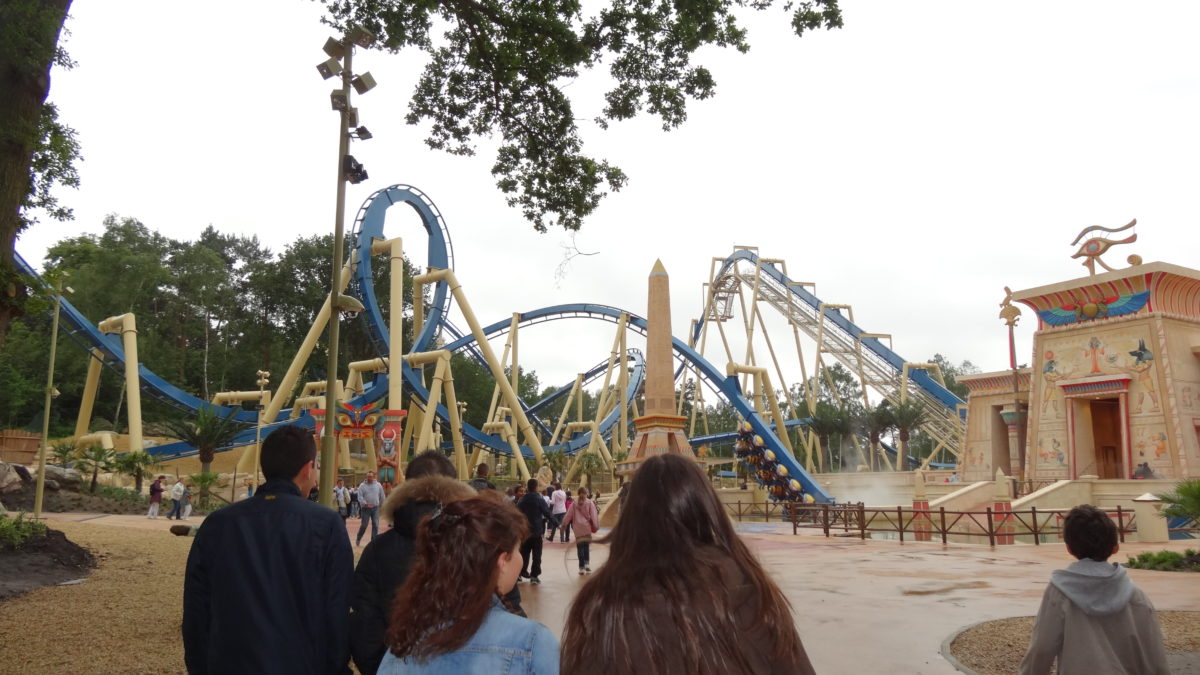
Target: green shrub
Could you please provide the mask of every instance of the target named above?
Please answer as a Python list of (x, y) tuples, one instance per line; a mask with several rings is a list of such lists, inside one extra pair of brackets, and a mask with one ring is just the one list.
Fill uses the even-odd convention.
[(112, 486), (97, 485), (95, 496), (102, 497), (121, 502), (138, 503), (143, 503), (147, 501), (146, 497), (132, 489)]
[(33, 538), (38, 538), (46, 536), (47, 526), (43, 523), (30, 519), (25, 519), (25, 514), (21, 513), (15, 518), (5, 515), (0, 515), (0, 550), (20, 548), (27, 541)]
[(1193, 549), (1189, 549), (1182, 553), (1171, 551), (1145, 552), (1135, 556), (1130, 556), (1126, 566), (1131, 568), (1161, 571), (1200, 571), (1200, 553)]

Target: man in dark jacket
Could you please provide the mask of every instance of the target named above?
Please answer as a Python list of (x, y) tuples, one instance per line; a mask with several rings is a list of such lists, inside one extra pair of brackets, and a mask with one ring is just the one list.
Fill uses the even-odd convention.
[(337, 513), (302, 497), (317, 482), (316, 449), (311, 432), (296, 426), (285, 426), (269, 434), (261, 449), (261, 465), (266, 481), (253, 497), (211, 513), (196, 533), (186, 567), (182, 631), (188, 673), (278, 673), (349, 674), (348, 607), (354, 559), (345, 527)]
[[(542, 549), (542, 535), (546, 522), (553, 519), (552, 513), (544, 498), (538, 491), (538, 480), (532, 478), (527, 481), (527, 491), (517, 504), (518, 509), (525, 515), (529, 523), (531, 535), (520, 547), (523, 563), (521, 578), (529, 578), (533, 584), (540, 584)], [(529, 565), (532, 558), (532, 567)]]

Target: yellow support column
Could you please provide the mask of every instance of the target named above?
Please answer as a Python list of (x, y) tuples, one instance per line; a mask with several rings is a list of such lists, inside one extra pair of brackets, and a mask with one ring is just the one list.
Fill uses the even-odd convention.
[(91, 419), (103, 362), (103, 354), (97, 349), (91, 349), (84, 389), (74, 435), (78, 437), (87, 434)]

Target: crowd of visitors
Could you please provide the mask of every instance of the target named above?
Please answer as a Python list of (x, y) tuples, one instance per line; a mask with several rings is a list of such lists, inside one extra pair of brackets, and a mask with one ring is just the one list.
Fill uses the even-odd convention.
[[(574, 535), (580, 575), (591, 574), (590, 545), (599, 528), (599, 510), (584, 487), (573, 498), (557, 482), (543, 493), (536, 478), (505, 495), (495, 490), (484, 464), (469, 483), (458, 481), (455, 467), (437, 451), (422, 452), (407, 465), (404, 482), (387, 496), (372, 473), (357, 488), (335, 487), (336, 512), (303, 498), (317, 482), (316, 447), (309, 431), (290, 425), (273, 431), (262, 444), (261, 461), (265, 482), (253, 497), (216, 511), (197, 529), (185, 572), (183, 635), (186, 663), (189, 673), (350, 673), (351, 660), (359, 673), (415, 673), (648, 674), (813, 673), (787, 599), (737, 533), (710, 482), (696, 463), (675, 454), (647, 458), (622, 492), (622, 519), (599, 543), (608, 545), (608, 560), (581, 586), (568, 611), (561, 645), (544, 625), (525, 617), (518, 584), (522, 577), (539, 584), (543, 542)], [(1168, 673), (1161, 638), (1150, 601), (1108, 557), (1117, 552), (1116, 528), (1102, 511), (1085, 505), (1066, 517), (1063, 540), (1078, 562), (1051, 576), (1021, 673), (1047, 673), (1055, 661), (1059, 672)], [(355, 542), (360, 545), (369, 521), (373, 533), (355, 569), (346, 521), (358, 503), (362, 519)], [(392, 526), (378, 535), (379, 517)]]

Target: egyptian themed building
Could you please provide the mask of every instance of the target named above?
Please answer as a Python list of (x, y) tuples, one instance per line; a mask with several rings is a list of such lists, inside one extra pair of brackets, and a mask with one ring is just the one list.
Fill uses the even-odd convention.
[(1038, 326), (1033, 338), (1033, 358), (1029, 368), (968, 376), (962, 379), (971, 391), (967, 441), (964, 454), (964, 478), (981, 479), (1002, 467), (1006, 474), (1033, 480), (1074, 479), (1088, 475), (1106, 479), (1153, 478), (1175, 479), (1200, 476), (1200, 271), (1161, 262), (1143, 264), (1137, 256), (1129, 256), (1130, 267), (1113, 270), (1098, 259), (1111, 242), (1094, 238), (1085, 243), (1075, 257), (1084, 257), (1090, 271), (1098, 262), (1107, 272), (1011, 293), (1009, 298), (1035, 311)]

